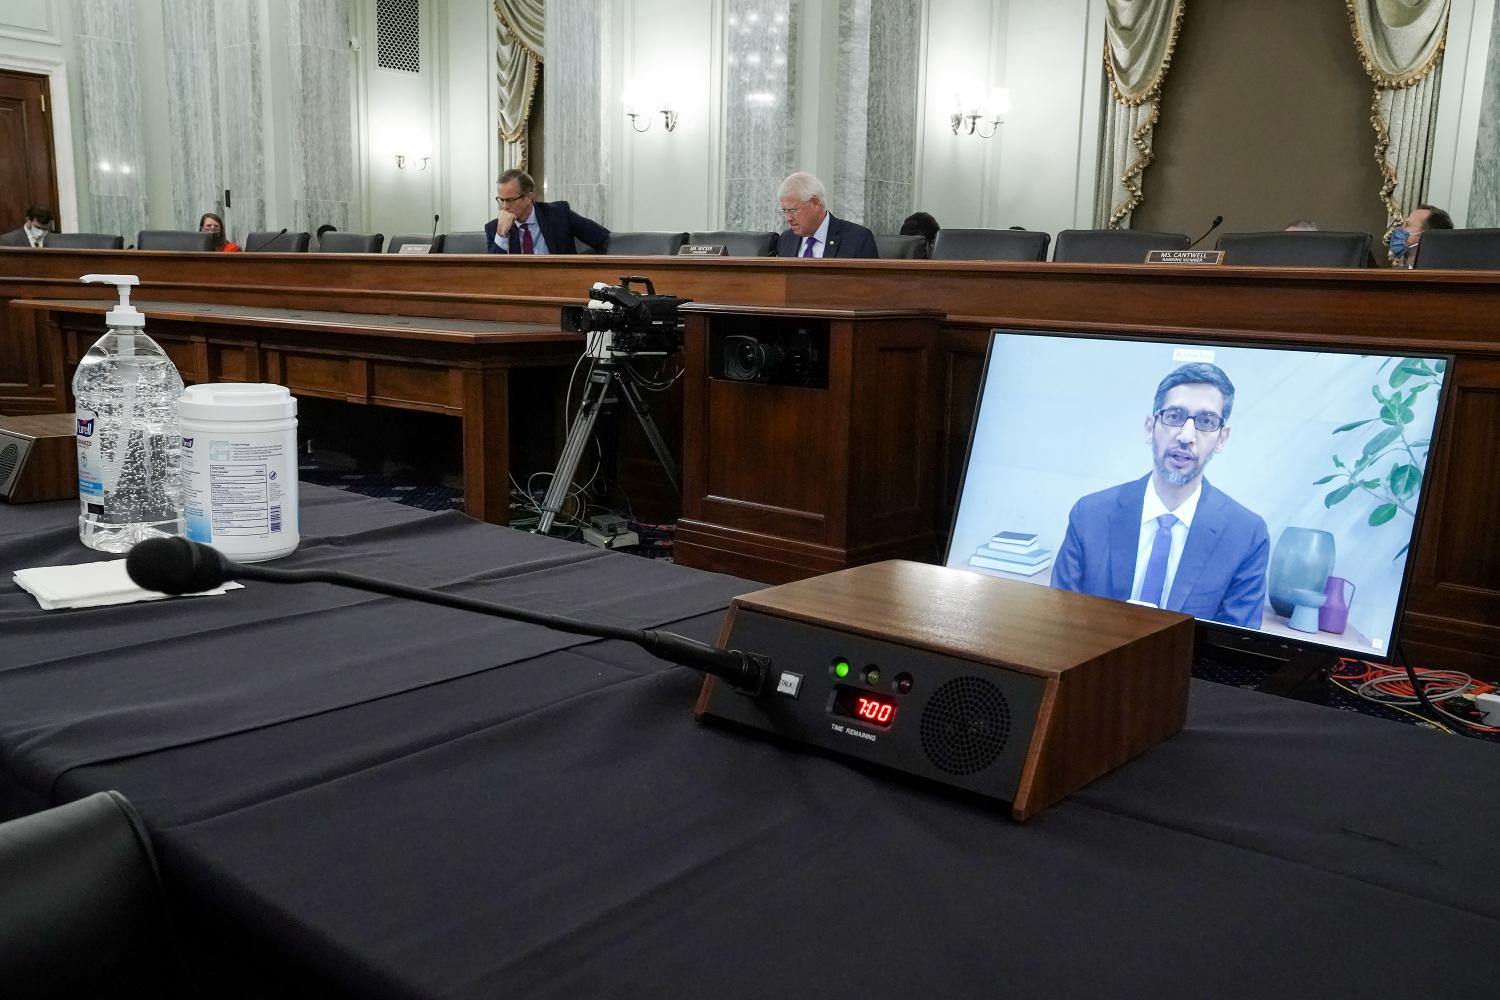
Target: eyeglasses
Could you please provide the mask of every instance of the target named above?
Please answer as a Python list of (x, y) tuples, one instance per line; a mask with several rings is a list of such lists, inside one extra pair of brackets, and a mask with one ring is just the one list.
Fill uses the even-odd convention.
[(1198, 431), (1208, 433), (1218, 431), (1224, 425), (1224, 420), (1219, 414), (1209, 411), (1191, 414), (1183, 407), (1166, 407), (1153, 415), (1167, 425), (1173, 427), (1181, 427), (1190, 419)]
[(528, 196), (527, 192), (510, 198), (502, 197), (496, 197), (494, 201), (503, 206), (507, 206), (524, 199)]
[(788, 217), (794, 215), (802, 209), (808, 202), (804, 202), (796, 206), (789, 208), (783, 207), (779, 209), (780, 212), (783, 216)]

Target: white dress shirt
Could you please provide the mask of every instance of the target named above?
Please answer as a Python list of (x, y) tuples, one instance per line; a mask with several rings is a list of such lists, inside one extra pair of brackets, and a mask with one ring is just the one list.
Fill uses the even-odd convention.
[[(826, 213), (815, 234), (811, 237), (814, 241), (812, 257), (823, 258), (824, 254), (831, 215)], [(807, 245), (807, 236), (799, 239), (798, 250), (798, 257), (803, 256)]]
[(1177, 570), (1201, 495), (1202, 479), (1197, 480), (1194, 492), (1174, 510), (1169, 511), (1155, 490), (1154, 479), (1147, 484), (1141, 515), (1138, 548), (1130, 600), (1139, 601), (1150, 555), (1159, 526), (1158, 519), (1163, 514), (1173, 514), (1178, 520), (1171, 530), (1171, 541), (1162, 592), (1163, 607), (1171, 593)]
[[(515, 227), (529, 228), (531, 232), (533, 245), (533, 254), (549, 254), (550, 252), (542, 235), (537, 219), (537, 215), (534, 209), (526, 220), (518, 220), (512, 225), (516, 232), (517, 241), (521, 241), (521, 232)], [(509, 253), (509, 232), (502, 236), (497, 232), (493, 242), (501, 252)]]

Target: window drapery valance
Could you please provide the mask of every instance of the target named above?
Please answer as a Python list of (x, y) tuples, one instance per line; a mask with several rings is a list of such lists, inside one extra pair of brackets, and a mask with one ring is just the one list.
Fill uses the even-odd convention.
[(1095, 225), (1112, 228), (1128, 227), (1131, 214), (1144, 200), (1141, 185), (1142, 175), (1153, 159), (1152, 138), (1159, 116), (1161, 91), (1184, 16), (1186, 0), (1106, 0), (1105, 70), (1109, 85), (1100, 153), (1101, 160), (1095, 202)]

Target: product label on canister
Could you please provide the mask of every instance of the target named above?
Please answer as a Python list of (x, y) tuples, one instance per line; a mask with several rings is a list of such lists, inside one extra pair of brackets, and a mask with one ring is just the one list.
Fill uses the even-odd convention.
[(98, 417), (95, 411), (79, 407), (76, 411), (76, 433), (78, 460), (78, 478), (80, 495), (84, 500), (102, 504), (104, 496), (104, 471), (100, 446), (101, 436), (98, 432)]
[(284, 532), (284, 504), (287, 492), (287, 441), (283, 435), (250, 435), (233, 440), (183, 435), (182, 460), (185, 530), (190, 539), (206, 543), (231, 539), (270, 538), (278, 536)]

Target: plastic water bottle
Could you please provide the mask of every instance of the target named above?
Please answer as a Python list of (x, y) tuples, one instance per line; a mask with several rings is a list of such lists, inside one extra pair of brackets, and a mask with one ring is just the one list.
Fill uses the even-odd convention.
[(180, 441), (178, 402), (184, 382), (163, 349), (144, 333), (144, 316), (129, 303), (130, 287), (140, 283), (136, 275), (83, 275), (82, 282), (115, 284), (121, 300), (106, 316), (108, 330), (81, 359), (72, 385), (76, 403), (81, 539), (89, 548), (122, 554), (144, 539), (182, 534), (182, 510), (179, 479)]

